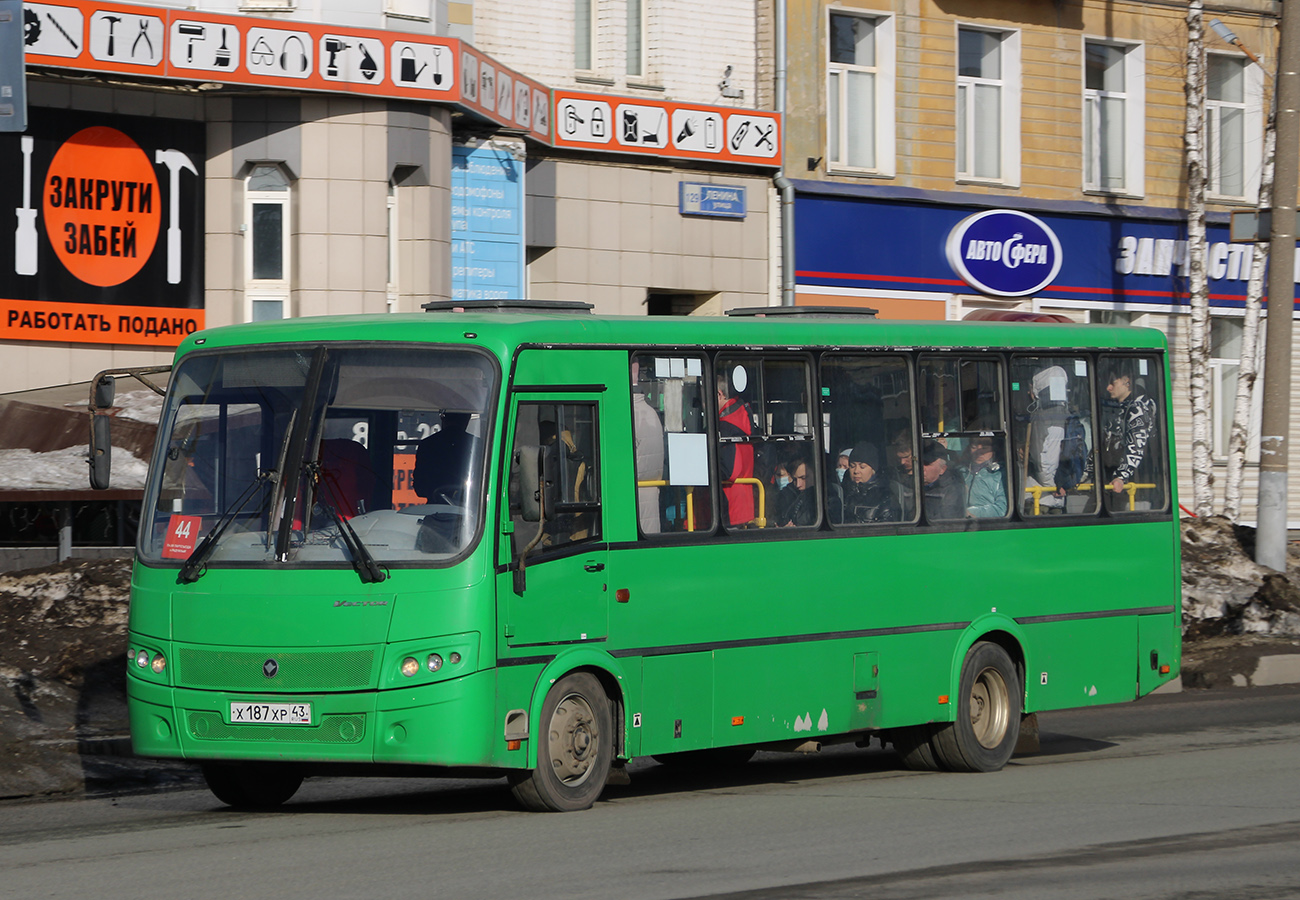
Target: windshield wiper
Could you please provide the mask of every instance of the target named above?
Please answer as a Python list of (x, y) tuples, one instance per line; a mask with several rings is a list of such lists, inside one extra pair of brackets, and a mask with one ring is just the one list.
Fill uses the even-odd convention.
[(221, 517), (213, 528), (201, 541), (182, 565), (178, 574), (177, 582), (181, 584), (194, 583), (206, 570), (206, 563), (214, 551), (218, 541), (228, 527), (240, 513), (261, 484), (268, 481), (278, 481), (277, 470), (266, 470), (261, 472), (248, 486), (233, 507)]
[[(352, 566), (361, 577), (361, 584), (372, 584), (386, 579), (389, 574), (381, 568), (374, 556), (348, 520), (343, 518), (332, 504), (318, 498), (317, 503), (326, 511), (338, 526), (338, 536), (343, 538), (343, 544), (352, 558)], [(313, 479), (320, 479), (320, 463), (309, 463), (307, 467), (311, 470)]]

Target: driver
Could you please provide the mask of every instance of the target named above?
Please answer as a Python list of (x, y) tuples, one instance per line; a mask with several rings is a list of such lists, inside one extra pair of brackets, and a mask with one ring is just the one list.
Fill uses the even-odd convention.
[(443, 411), (440, 429), (421, 441), (417, 449), (415, 466), (412, 475), (412, 487), (415, 493), (430, 502), (436, 502), (438, 495), (449, 495), (447, 499), (453, 499), (464, 491), (472, 458), (477, 445), (477, 439), (467, 431), (472, 414)]

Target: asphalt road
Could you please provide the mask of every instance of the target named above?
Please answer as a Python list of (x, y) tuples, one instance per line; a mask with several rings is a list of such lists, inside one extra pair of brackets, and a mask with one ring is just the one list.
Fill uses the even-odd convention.
[(723, 776), (687, 777), (644, 760), (633, 764), (633, 785), (614, 789), (591, 811), (564, 816), (515, 812), (503, 783), (315, 779), (277, 813), (232, 813), (203, 791), (0, 805), (0, 898), (41, 898), (273, 898), (277, 900), (352, 898), (690, 898), (708, 896), (763, 898), (1183, 898), (1187, 900), (1300, 898), (1300, 687), (1158, 695), (1133, 704), (1042, 716), (1043, 751), (987, 776), (904, 772), (891, 752), (837, 747), (813, 757), (767, 754)]

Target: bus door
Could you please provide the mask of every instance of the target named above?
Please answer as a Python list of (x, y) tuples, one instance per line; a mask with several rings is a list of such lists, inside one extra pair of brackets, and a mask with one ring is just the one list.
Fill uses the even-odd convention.
[(508, 551), (509, 561), (497, 579), (506, 643), (514, 648), (605, 640), (608, 634), (607, 573), (608, 546), (603, 533), (600, 438), (601, 388), (595, 386), (549, 389), (533, 386), (512, 394), (510, 449), (503, 512), (503, 554)]

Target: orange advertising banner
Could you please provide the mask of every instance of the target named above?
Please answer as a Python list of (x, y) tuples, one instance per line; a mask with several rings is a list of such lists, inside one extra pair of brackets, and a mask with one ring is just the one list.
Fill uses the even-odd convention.
[(63, 302), (15, 300), (0, 298), (0, 340), (177, 346), (185, 336), (204, 328), (204, 311), (200, 309), (179, 309)]
[(537, 141), (549, 142), (550, 91), (542, 84), (499, 64), (455, 38), (328, 25), (282, 19), (259, 18), (89, 0), (62, 0), (56, 3), (24, 3), (27, 64), (216, 84), (233, 84), (428, 100), (459, 105), (503, 126), (521, 130)]

